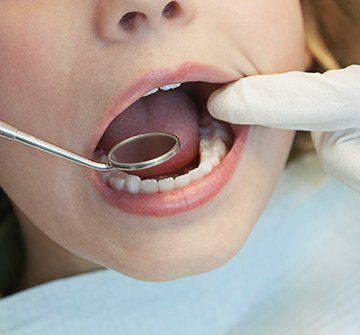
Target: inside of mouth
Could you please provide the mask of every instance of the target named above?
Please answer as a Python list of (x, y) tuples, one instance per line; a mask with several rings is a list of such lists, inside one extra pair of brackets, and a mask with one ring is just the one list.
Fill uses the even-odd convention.
[[(127, 172), (130, 174), (136, 175), (143, 179), (152, 178), (159, 180), (170, 177), (176, 177), (185, 173), (195, 168), (199, 165), (199, 143), (202, 133), (207, 131), (207, 125), (212, 118), (206, 108), (206, 103), (209, 96), (213, 91), (220, 87), (220, 85), (201, 82), (190, 82), (181, 85), (178, 89), (164, 91), (160, 90), (156, 93), (140, 99), (135, 102), (113, 120), (105, 131), (96, 148), (95, 152), (103, 151), (107, 153), (113, 146), (125, 139), (136, 135), (151, 132), (167, 132), (172, 133), (178, 136), (180, 140), (180, 148), (177, 154), (166, 162), (155, 167), (150, 168), (134, 172)], [(226, 133), (223, 139), (227, 147), (230, 149), (233, 143), (234, 135), (229, 125), (223, 124), (221, 129), (226, 129)]]

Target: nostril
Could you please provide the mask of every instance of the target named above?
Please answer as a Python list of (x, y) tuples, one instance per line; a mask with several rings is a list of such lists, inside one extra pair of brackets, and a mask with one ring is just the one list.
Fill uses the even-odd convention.
[(121, 23), (125, 23), (133, 19), (138, 13), (136, 12), (129, 12), (127, 13), (122, 17), (120, 21)]
[(171, 1), (173, 2), (168, 3), (165, 7), (163, 11), (163, 15), (167, 18), (170, 18), (176, 16), (180, 10), (180, 7), (176, 1)]
[(123, 16), (119, 22), (119, 25), (126, 30), (129, 30), (133, 28), (135, 24), (135, 23), (139, 18), (144, 17), (144, 14), (137, 12), (129, 12), (124, 15)]
[[(146, 17), (143, 13), (139, 12), (131, 11), (133, 12), (128, 12), (122, 16), (122, 17), (119, 22), (119, 25), (125, 30), (130, 30), (134, 29), (137, 21), (141, 20), (146, 19)], [(181, 10), (179, 4), (175, 1), (171, 1), (164, 7), (163, 11), (163, 15), (167, 18), (169, 19), (178, 16)]]

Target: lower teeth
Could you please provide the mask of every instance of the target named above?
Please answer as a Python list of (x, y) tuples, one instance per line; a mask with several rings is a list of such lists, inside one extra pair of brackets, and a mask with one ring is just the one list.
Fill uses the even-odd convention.
[[(126, 191), (133, 194), (142, 193), (150, 194), (160, 192), (170, 191), (183, 188), (187, 186), (192, 182), (201, 178), (212, 172), (212, 171), (228, 153), (228, 149), (226, 143), (230, 143), (232, 137), (227, 129), (223, 124), (207, 115), (200, 121), (200, 132), (199, 155), (200, 155), (199, 166), (185, 174), (175, 177), (177, 178), (169, 177), (161, 180), (153, 179), (147, 179), (143, 180), (139, 177), (134, 175), (130, 175), (122, 171), (102, 172), (100, 176), (103, 182), (113, 189), (119, 191)], [(98, 161), (107, 162), (107, 158), (103, 150), (96, 151), (94, 156)]]

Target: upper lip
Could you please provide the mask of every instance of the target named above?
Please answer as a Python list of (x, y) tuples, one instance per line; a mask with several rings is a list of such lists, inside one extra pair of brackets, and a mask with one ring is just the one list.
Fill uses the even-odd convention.
[(176, 83), (194, 82), (203, 81), (203, 82), (225, 84), (238, 79), (241, 77), (238, 73), (229, 73), (213, 65), (189, 61), (173, 67), (161, 68), (147, 72), (128, 86), (126, 90), (120, 94), (119, 98), (113, 107), (105, 113), (99, 126), (88, 148), (88, 154), (93, 153), (100, 138), (112, 120), (136, 101), (140, 99), (144, 95), (154, 88)]

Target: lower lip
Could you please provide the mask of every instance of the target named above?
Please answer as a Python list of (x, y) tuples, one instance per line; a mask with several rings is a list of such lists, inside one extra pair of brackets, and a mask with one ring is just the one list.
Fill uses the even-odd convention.
[(98, 172), (90, 170), (90, 181), (103, 199), (113, 207), (130, 214), (148, 217), (162, 217), (171, 216), (190, 211), (208, 202), (218, 194), (230, 179), (239, 163), (248, 137), (250, 126), (232, 126), (236, 136), (233, 146), (227, 155), (215, 169), (211, 173), (200, 179), (193, 182), (185, 188), (177, 190), (152, 194), (131, 194), (127, 192), (115, 191), (108, 186), (101, 180)]

